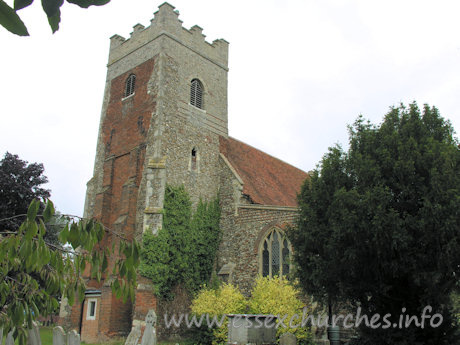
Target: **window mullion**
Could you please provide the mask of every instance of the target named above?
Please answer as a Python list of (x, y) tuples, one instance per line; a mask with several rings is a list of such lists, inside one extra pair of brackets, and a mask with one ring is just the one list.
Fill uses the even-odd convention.
[(269, 261), (269, 276), (271, 279), (272, 275), (272, 242), (270, 237), (270, 240), (268, 242)]

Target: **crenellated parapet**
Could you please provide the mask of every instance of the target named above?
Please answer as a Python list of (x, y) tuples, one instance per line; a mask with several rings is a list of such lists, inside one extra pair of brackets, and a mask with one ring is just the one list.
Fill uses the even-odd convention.
[(228, 65), (228, 51), (229, 43), (223, 39), (217, 39), (210, 43), (205, 40), (205, 36), (202, 28), (196, 25), (188, 30), (182, 26), (182, 22), (179, 18), (179, 12), (175, 10), (175, 7), (166, 2), (159, 6), (158, 11), (154, 13), (154, 17), (151, 21), (151, 25), (146, 28), (140, 24), (136, 24), (133, 28), (130, 38), (126, 39), (119, 35), (115, 35), (111, 37), (109, 60), (108, 66), (139, 49), (150, 42), (158, 39), (163, 36), (167, 36), (177, 42), (177, 43), (197, 52), (205, 58), (226, 69)]

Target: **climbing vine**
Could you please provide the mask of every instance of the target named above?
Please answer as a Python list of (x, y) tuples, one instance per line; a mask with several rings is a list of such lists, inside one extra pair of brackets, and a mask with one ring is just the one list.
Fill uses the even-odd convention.
[(166, 186), (164, 204), (163, 227), (156, 236), (150, 233), (144, 234), (141, 255), (140, 273), (144, 276), (150, 278), (154, 284), (156, 294), (163, 299), (169, 299), (173, 298), (172, 290), (176, 285), (183, 284), (188, 291), (193, 292), (198, 291), (201, 286), (209, 281), (220, 240), (220, 230), (219, 226), (220, 214), (219, 199), (208, 202), (200, 201), (195, 212), (192, 212), (192, 208), (190, 198), (184, 187)]

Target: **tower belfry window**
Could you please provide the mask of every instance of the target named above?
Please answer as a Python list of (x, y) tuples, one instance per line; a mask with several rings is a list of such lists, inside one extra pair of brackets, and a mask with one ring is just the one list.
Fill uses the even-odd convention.
[(190, 100), (190, 104), (198, 108), (203, 109), (203, 87), (201, 83), (198, 79), (193, 79), (191, 83)]
[(136, 77), (134, 74), (130, 74), (126, 81), (125, 88), (124, 97), (127, 97), (133, 94), (134, 94), (135, 85)]

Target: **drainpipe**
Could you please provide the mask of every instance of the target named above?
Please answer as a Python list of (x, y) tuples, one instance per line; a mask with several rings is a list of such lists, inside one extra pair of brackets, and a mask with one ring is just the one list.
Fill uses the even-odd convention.
[(79, 328), (79, 332), (81, 338), (82, 330), (83, 314), (85, 299), (86, 298), (84, 298), (81, 305), (80, 317)]

